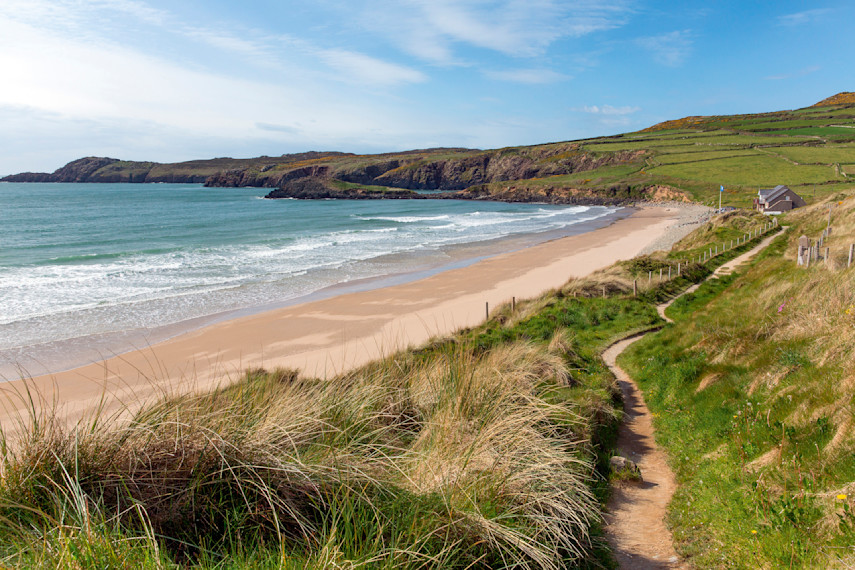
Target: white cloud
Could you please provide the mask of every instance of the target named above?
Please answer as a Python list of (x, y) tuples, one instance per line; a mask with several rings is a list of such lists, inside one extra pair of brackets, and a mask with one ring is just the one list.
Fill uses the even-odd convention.
[(533, 85), (554, 83), (571, 79), (569, 76), (547, 69), (517, 69), (513, 70), (493, 71), (484, 72), (486, 76), (492, 79)]
[(617, 116), (633, 114), (641, 109), (638, 107), (627, 106), (619, 107), (614, 107), (610, 105), (604, 105), (600, 106), (595, 105), (591, 106), (586, 106), (582, 108), (582, 111), (590, 114), (612, 116)]
[(798, 26), (811, 23), (821, 19), (821, 18), (832, 11), (829, 9), (812, 9), (805, 11), (784, 15), (778, 17), (778, 24), (784, 26)]
[[(14, 129), (9, 121), (3, 121), (4, 140), (0, 171), (13, 173), (24, 169), (11, 163), (24, 149), (8, 147), (28, 139), (32, 147), (47, 147), (26, 133), (38, 133), (45, 140), (60, 140), (76, 154), (108, 153), (119, 158), (164, 159), (186, 157), (189, 148), (208, 148), (214, 139), (224, 148), (239, 148), (243, 141), (267, 141), (268, 148), (276, 146), (270, 141), (293, 142), (300, 134), (300, 145), (337, 146), (348, 140), (364, 149), (373, 129), (383, 124), (385, 146), (395, 139), (421, 130), (427, 133), (437, 127), (414, 117), (403, 117), (383, 106), (383, 97), (375, 92), (369, 99), (357, 88), (347, 97), (342, 97), (340, 87), (315, 73), (270, 74), (251, 79), (209, 71), (148, 54), (103, 38), (74, 38), (8, 18), (0, 10), (0, 67), (4, 75), (4, 88), (0, 90), (0, 108), (4, 115), (21, 117)], [(425, 80), (421, 73), (352, 52), (320, 50), (317, 54), (341, 75), (343, 69), (351, 80), (357, 76), (382, 86)], [(128, 152), (148, 149), (153, 154), (128, 156)], [(107, 132), (113, 145), (103, 143)], [(166, 148), (172, 157), (164, 156)]]
[(693, 41), (689, 30), (677, 31), (657, 36), (640, 38), (635, 41), (638, 45), (652, 53), (654, 60), (663, 65), (671, 67), (677, 67), (683, 64), (691, 53)]
[(424, 60), (442, 64), (459, 63), (455, 55), (455, 46), (462, 45), (479, 48), (517, 57), (534, 57), (542, 54), (550, 44), (563, 37), (577, 37), (622, 26), (629, 8), (627, 0), (616, 0), (607, 4), (592, 0), (578, 0), (574, 2), (554, 0), (370, 0), (362, 4), (362, 24), (374, 32), (385, 36), (408, 52)]

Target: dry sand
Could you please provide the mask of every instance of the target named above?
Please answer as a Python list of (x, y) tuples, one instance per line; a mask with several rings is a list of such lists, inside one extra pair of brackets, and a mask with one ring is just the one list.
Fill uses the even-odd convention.
[(292, 367), (301, 369), (305, 375), (327, 377), (442, 334), (483, 321), (487, 302), (491, 308), (515, 298), (528, 298), (564, 284), (570, 278), (583, 276), (618, 260), (632, 258), (652, 244), (660, 245), (671, 228), (697, 216), (697, 207), (667, 206), (642, 208), (628, 218), (589, 233), (551, 241), (516, 252), (499, 255), (462, 268), (447, 271), (414, 282), (368, 291), (352, 293), (219, 323), (146, 348), (61, 373), (4, 383), (0, 423), (8, 432), (15, 418), (26, 416), (29, 405), (23, 395), (27, 388), (39, 395), (41, 406), (53, 406), (72, 421), (97, 409), (139, 408), (140, 403), (163, 393), (209, 388), (238, 378), (247, 367)]

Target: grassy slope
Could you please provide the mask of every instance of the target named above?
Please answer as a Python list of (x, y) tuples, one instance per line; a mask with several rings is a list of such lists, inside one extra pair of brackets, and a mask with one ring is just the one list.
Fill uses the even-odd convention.
[[(663, 123), (644, 131), (611, 137), (579, 141), (582, 149), (597, 155), (629, 150), (646, 151), (638, 160), (624, 165), (535, 180), (513, 182), (518, 187), (592, 188), (602, 189), (621, 184), (640, 186), (664, 185), (683, 191), (694, 200), (717, 206), (719, 185), (725, 185), (724, 204), (749, 207), (759, 188), (785, 183), (812, 202), (851, 185), (851, 177), (855, 171), (855, 127), (855, 103), (843, 97), (840, 104), (756, 115), (694, 117)], [(497, 183), (492, 186), (498, 191), (509, 183)]]
[[(848, 566), (854, 562), (855, 520), (852, 509), (855, 492), (855, 440), (853, 426), (855, 385), (855, 267), (846, 270), (848, 245), (855, 242), (855, 198), (839, 196), (834, 200), (790, 214), (785, 222), (793, 227), (742, 274), (704, 284), (698, 292), (673, 304), (670, 314), (678, 323), (635, 344), (621, 362), (640, 383), (657, 421), (658, 439), (669, 453), (680, 484), (669, 518), (681, 549), (700, 567), (736, 567), (755, 568)], [(795, 241), (801, 233), (816, 238), (827, 225), (827, 205), (833, 205), (833, 233), (829, 241), (831, 270), (821, 262), (806, 270), (795, 265)]]

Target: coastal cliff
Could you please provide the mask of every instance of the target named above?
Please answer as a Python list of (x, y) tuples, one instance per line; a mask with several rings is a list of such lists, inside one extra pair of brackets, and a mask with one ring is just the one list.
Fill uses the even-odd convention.
[(211, 187), (241, 187), (245, 186), (277, 188), (303, 177), (331, 178), (348, 183), (415, 190), (440, 190), (445, 191), (464, 190), (473, 186), (496, 182), (540, 178), (591, 170), (606, 166), (634, 162), (644, 151), (630, 151), (602, 154), (585, 152), (575, 142), (530, 147), (519, 147), (489, 151), (473, 151), (462, 149), (441, 149), (396, 155), (361, 156), (331, 164), (315, 164), (284, 170), (266, 171), (251, 167), (219, 172), (206, 179), (205, 185)]
[(596, 190), (558, 187), (546, 187), (536, 188), (513, 186), (498, 188), (494, 185), (476, 185), (463, 190), (424, 193), (413, 190), (397, 188), (365, 187), (343, 183), (339, 180), (321, 176), (308, 176), (285, 182), (282, 186), (268, 193), (264, 198), (273, 199), (326, 199), (349, 200), (376, 199), (409, 199), (413, 200), (442, 199), (475, 200), (526, 203), (539, 203), (573, 205), (623, 205), (640, 201), (689, 201), (685, 194), (666, 187), (656, 186), (633, 186), (622, 184)]
[[(72, 161), (52, 173), (26, 172), (0, 178), (2, 182), (117, 183), (203, 183), (211, 177), (223, 173), (255, 171), (266, 172), (277, 170), (292, 170), (294, 165), (336, 157), (351, 156), (344, 153), (311, 151), (272, 157), (264, 156), (248, 159), (219, 158), (171, 163), (128, 161), (105, 157), (87, 157)], [(223, 186), (249, 186), (253, 184), (217, 184)], [(308, 171), (293, 177), (305, 176), (313, 172)], [(242, 182), (238, 176), (235, 182)]]
[(264, 198), (273, 199), (289, 198), (294, 199), (345, 199), (349, 200), (370, 199), (423, 199), (429, 197), (411, 190), (401, 189), (353, 188), (335, 188), (329, 179), (311, 176), (286, 182), (283, 186), (267, 194)]

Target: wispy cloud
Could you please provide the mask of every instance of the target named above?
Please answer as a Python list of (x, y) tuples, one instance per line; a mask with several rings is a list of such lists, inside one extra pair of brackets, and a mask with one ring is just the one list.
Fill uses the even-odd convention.
[(635, 41), (638, 45), (652, 53), (655, 61), (663, 65), (671, 67), (677, 67), (683, 64), (691, 53), (693, 43), (691, 30), (682, 30), (656, 36), (640, 38)]
[(632, 114), (638, 112), (641, 108), (630, 106), (614, 107), (610, 105), (601, 105), (603, 106), (594, 105), (592, 106), (585, 106), (580, 110), (583, 112), (596, 115), (617, 116)]
[[(383, 110), (379, 104), (367, 105), (357, 88), (350, 97), (342, 98), (339, 87), (329, 78), (359, 79), (372, 85), (385, 87), (426, 80), (421, 72), (346, 50), (323, 50), (310, 46), (291, 47), (302, 63), (290, 66), (294, 73), (240, 74), (145, 52), (131, 42), (123, 44), (108, 37), (79, 37), (63, 25), (75, 25), (86, 15), (74, 10), (78, 3), (32, 1), (24, 11), (11, 14), (0, 8), (0, 68), (8, 82), (0, 92), (0, 106), (25, 108), (30, 115), (62, 117), (63, 121), (73, 122), (82, 119), (119, 125), (124, 118), (129, 129), (145, 124), (167, 126), (170, 133), (207, 137), (227, 131), (236, 139), (288, 132), (269, 128), (271, 124), (296, 128), (295, 119), (312, 120), (310, 129), (316, 137), (355, 136), (382, 122)], [(265, 46), (197, 27), (195, 37), (249, 59), (269, 52)], [(148, 20), (169, 24), (169, 15), (146, 12), (134, 3), (117, 2), (143, 14)], [(37, 19), (52, 9), (51, 26), (46, 30)], [(317, 62), (322, 60), (330, 71), (327, 77), (318, 77)], [(172, 37), (163, 34), (164, 42)]]
[(813, 73), (820, 70), (822, 68), (819, 66), (810, 66), (800, 70), (789, 73), (767, 76), (763, 78), (766, 80), (784, 80), (802, 77)]
[(488, 71), (484, 73), (488, 78), (498, 80), (533, 85), (554, 83), (571, 79), (571, 77), (549, 69), (512, 69), (514, 70)]
[(784, 15), (778, 17), (778, 24), (784, 26), (799, 26), (815, 22), (831, 12), (831, 10), (826, 8), (819, 9), (813, 9), (790, 14)]
[(455, 49), (462, 46), (484, 49), (516, 57), (534, 57), (542, 54), (549, 45), (563, 37), (580, 37), (599, 31), (613, 29), (624, 24), (629, 10), (627, 0), (615, 0), (607, 4), (591, 0), (568, 2), (557, 0), (409, 0), (402, 2), (395, 0), (366, 0), (361, 4), (362, 24), (376, 33), (381, 34), (409, 53), (432, 63), (447, 64), (460, 63)]
[(323, 50), (318, 52), (318, 56), (328, 65), (345, 76), (361, 82), (366, 82), (370, 84), (387, 86), (405, 83), (420, 83), (427, 80), (427, 76), (423, 73), (408, 67), (380, 60), (360, 53), (343, 50)]

